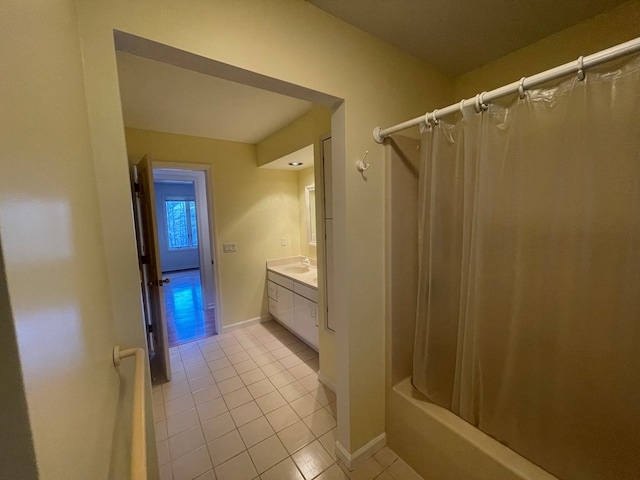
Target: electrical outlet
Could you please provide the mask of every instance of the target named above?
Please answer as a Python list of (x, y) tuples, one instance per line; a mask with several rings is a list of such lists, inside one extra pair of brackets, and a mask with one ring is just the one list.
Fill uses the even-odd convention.
[(286, 237), (281, 237), (281, 246), (285, 246), (287, 245), (287, 241)]
[(233, 253), (237, 252), (237, 243), (235, 242), (231, 242), (233, 243), (223, 243), (223, 253)]

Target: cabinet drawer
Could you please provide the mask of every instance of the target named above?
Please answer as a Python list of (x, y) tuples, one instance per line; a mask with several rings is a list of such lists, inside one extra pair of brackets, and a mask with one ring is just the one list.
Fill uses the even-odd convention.
[(277, 300), (277, 285), (273, 282), (268, 280), (267, 284), (268, 288), (268, 297), (271, 299)]
[(278, 301), (272, 298), (269, 298), (269, 313), (274, 316), (278, 318)]
[(267, 271), (267, 279), (290, 290), (293, 290), (293, 286), (294, 282), (290, 279), (271, 271)]
[(317, 303), (317, 290), (307, 286), (301, 284), (296, 282), (294, 285), (294, 292), (316, 303)]

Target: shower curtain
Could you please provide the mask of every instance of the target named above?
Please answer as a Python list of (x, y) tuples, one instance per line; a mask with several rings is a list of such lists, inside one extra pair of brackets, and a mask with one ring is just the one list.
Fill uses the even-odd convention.
[(491, 105), (479, 114), (472, 107), (447, 124), (444, 120), (423, 133), (419, 201), (419, 278), (413, 383), (420, 392), (563, 480), (640, 479), (640, 56), (587, 72), (586, 79), (571, 78)]

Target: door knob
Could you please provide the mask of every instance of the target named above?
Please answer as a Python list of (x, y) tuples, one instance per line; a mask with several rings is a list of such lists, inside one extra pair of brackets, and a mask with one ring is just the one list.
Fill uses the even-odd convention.
[(153, 281), (153, 280), (148, 282), (148, 285), (151, 286), (157, 285), (158, 286), (162, 286), (165, 284), (170, 283), (170, 278), (165, 278), (165, 279)]

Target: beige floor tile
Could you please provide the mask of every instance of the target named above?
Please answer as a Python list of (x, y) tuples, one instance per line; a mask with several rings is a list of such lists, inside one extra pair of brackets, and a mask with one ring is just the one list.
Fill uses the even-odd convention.
[(210, 442), (206, 444), (214, 466), (218, 466), (242, 452), (245, 451), (245, 446), (237, 430), (232, 431)]
[(277, 389), (291, 383), (297, 379), (291, 374), (287, 370), (282, 372), (278, 373), (269, 377), (270, 381), (271, 381)]
[(316, 372), (305, 363), (300, 364), (292, 367), (288, 371), (298, 380), (299, 380), (308, 376)]
[(249, 453), (258, 473), (262, 473), (264, 472), (286, 458), (288, 454), (286, 450), (276, 435), (274, 435), (248, 449)]
[(319, 381), (316, 373), (312, 373), (312, 374), (305, 377), (299, 380), (302, 385), (310, 392), (318, 389), (322, 385)]
[(325, 386), (322, 386), (316, 390), (310, 392), (313, 397), (324, 406), (325, 406), (332, 402), (336, 401), (336, 397), (335, 393)]
[(398, 480), (423, 480), (421, 476), (412, 469), (409, 465), (405, 463), (402, 459), (398, 458), (397, 460), (390, 465), (386, 471), (393, 479)]
[(248, 359), (235, 364), (234, 365), (235, 370), (237, 371), (238, 375), (242, 375), (242, 374), (254, 369), (258, 368), (258, 366), (252, 359)]
[(335, 420), (328, 410), (322, 408), (303, 418), (303, 421), (307, 427), (311, 430), (316, 437), (319, 437), (336, 427), (337, 425)]
[(188, 394), (165, 403), (165, 410), (167, 418), (182, 413), (195, 407), (195, 403), (194, 402), (191, 394)]
[(330, 468), (314, 479), (315, 480), (349, 480), (349, 478), (341, 469), (337, 464), (333, 464)]
[(269, 377), (282, 372), (287, 370), (286, 369), (280, 362), (276, 360), (276, 361), (273, 362), (265, 365), (260, 366), (261, 370)]
[(152, 405), (152, 411), (154, 422), (157, 423), (166, 420), (165, 406), (166, 405), (162, 404), (161, 405), (155, 406)]
[(192, 397), (193, 395), (194, 402), (197, 406), (212, 400), (218, 398), (222, 395), (220, 391), (216, 385), (210, 385), (200, 390), (193, 392)]
[(207, 374), (211, 372), (210, 371), (208, 366), (206, 363), (202, 366), (195, 367), (187, 370), (186, 369), (185, 374), (188, 379), (193, 379)]
[(261, 345), (257, 346), (249, 349), (247, 349), (247, 352), (250, 356), (251, 357), (255, 359), (256, 357), (264, 355), (269, 353), (268, 350)]
[(164, 385), (162, 390), (162, 394), (165, 402), (167, 402), (191, 393), (188, 381), (181, 382), (177, 382), (173, 381)]
[(183, 363), (186, 371), (188, 372), (189, 370), (207, 366), (204, 357), (199, 353), (198, 355), (190, 358), (183, 358)]
[(216, 480), (216, 478), (213, 470), (209, 470), (209, 471), (197, 477), (195, 480)]
[(158, 464), (161, 465), (168, 464), (171, 458), (170, 455), (168, 443), (168, 440), (163, 440), (156, 443), (158, 459)]
[(288, 369), (303, 363), (303, 360), (302, 360), (297, 356), (293, 354), (290, 355), (280, 359), (280, 363)]
[(229, 360), (234, 366), (240, 363), (248, 360), (251, 358), (247, 352), (245, 351), (240, 351), (240, 352), (229, 355), (228, 358)]
[(249, 385), (265, 379), (267, 378), (263, 372), (258, 368), (251, 370), (244, 373), (240, 374), (240, 376), (245, 385)]
[(255, 401), (252, 401), (245, 404), (230, 411), (231, 414), (234, 421), (238, 427), (240, 427), (263, 415)]
[(173, 480), (173, 473), (171, 463), (166, 464), (159, 467), (159, 480)]
[(305, 387), (298, 381), (293, 382), (284, 386), (279, 389), (280, 392), (287, 401), (290, 402), (305, 395), (309, 393)]
[(226, 358), (226, 354), (224, 352), (221, 348), (207, 352), (203, 355), (210, 367), (210, 363), (214, 361), (219, 359)]
[(253, 480), (258, 474), (254, 466), (252, 461), (247, 452), (243, 452), (230, 460), (216, 467), (215, 470), (217, 480)]
[(254, 446), (274, 434), (274, 430), (264, 416), (262, 416), (244, 425), (238, 429), (241, 436), (247, 448)]
[(248, 389), (252, 396), (256, 399), (267, 394), (272, 392), (276, 390), (272, 383), (268, 379), (264, 379), (259, 381), (251, 384), (247, 386)]
[(318, 410), (322, 409), (322, 405), (310, 394), (307, 394), (289, 403), (294, 410), (301, 418), (305, 417)]
[(379, 475), (380, 476), (375, 477), (375, 480), (395, 480), (386, 472), (384, 472)]
[(281, 441), (289, 453), (289, 455), (299, 450), (315, 440), (315, 437), (312, 431), (301, 421), (298, 421), (278, 432), (278, 436)]
[(304, 349), (295, 353), (297, 357), (301, 359), (303, 361), (305, 361), (318, 357), (318, 352), (312, 349), (308, 348), (304, 348)]
[(178, 458), (206, 444), (200, 424), (196, 426), (191, 428), (176, 435), (169, 437), (169, 448), (172, 460)]
[(295, 464), (291, 458), (287, 458), (262, 474), (260, 478), (263, 480), (304, 480), (304, 477), (300, 473)]
[(337, 461), (337, 457), (335, 453), (336, 436), (337, 432), (335, 428), (322, 435), (319, 440), (330, 455)]
[(265, 415), (267, 419), (276, 432), (280, 431), (292, 424), (300, 420), (300, 419), (292, 408), (288, 405), (285, 405)]
[(337, 402), (335, 401), (330, 403), (326, 406), (326, 407), (329, 412), (331, 413), (335, 420), (336, 418), (337, 420)]
[(200, 421), (196, 409), (194, 408), (168, 418), (166, 422), (167, 436), (170, 437), (180, 433), (200, 424)]
[(237, 373), (233, 367), (229, 366), (213, 372), (213, 376), (216, 382), (219, 383), (225, 380), (227, 380), (237, 375)]
[(198, 415), (202, 423), (224, 413), (228, 410), (222, 396), (211, 401), (205, 403), (197, 407)]
[(163, 421), (155, 423), (155, 427), (156, 441), (160, 441), (168, 439), (168, 435), (166, 421)]
[(209, 369), (213, 372), (232, 366), (230, 361), (225, 356), (222, 357), (212, 361), (209, 361), (208, 366), (209, 364)]
[(394, 462), (399, 458), (392, 450), (387, 447), (384, 447), (374, 454), (373, 457), (381, 466), (384, 469), (390, 466)]
[(202, 427), (206, 442), (210, 442), (236, 429), (236, 426), (230, 414), (227, 412), (202, 423)]
[(237, 341), (236, 344), (225, 347), (223, 345), (223, 350), (227, 356), (229, 356), (237, 353), (244, 352), (244, 351), (243, 347), (238, 344), (237, 345)]
[(294, 461), (305, 478), (306, 480), (310, 480), (328, 468), (334, 463), (333, 458), (329, 455), (321, 444), (321, 443), (316, 440), (302, 449), (292, 455)]
[(282, 406), (287, 404), (287, 403), (283, 396), (279, 392), (274, 390), (274, 391), (256, 399), (256, 402), (260, 408), (263, 413), (266, 414)]
[(245, 386), (239, 376), (235, 376), (226, 380), (216, 383), (219, 390), (223, 395), (244, 387)]
[(273, 355), (267, 352), (263, 354), (253, 357), (254, 362), (259, 366), (263, 366), (273, 362), (277, 360)]
[(353, 471), (348, 473), (350, 480), (372, 480), (376, 478), (381, 474), (383, 470), (381, 466), (372, 458), (368, 458), (363, 464), (359, 466)]
[(211, 462), (206, 447), (203, 446), (193, 451), (172, 461), (173, 479), (176, 480), (191, 480), (199, 476), (212, 468)]
[(293, 355), (293, 353), (290, 349), (283, 345), (283, 346), (274, 350), (271, 350), (271, 354), (279, 360), (281, 360), (289, 356)]
[(236, 408), (254, 399), (246, 388), (241, 388), (225, 395), (223, 397), (227, 406), (229, 410)]

